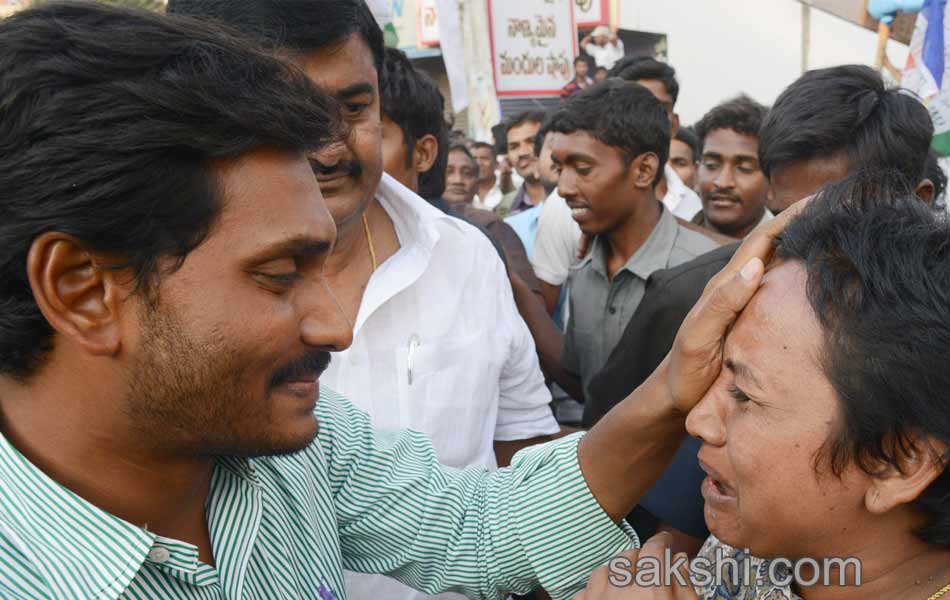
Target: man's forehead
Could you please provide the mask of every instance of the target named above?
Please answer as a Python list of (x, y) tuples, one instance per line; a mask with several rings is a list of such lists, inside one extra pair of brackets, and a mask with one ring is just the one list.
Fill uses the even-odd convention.
[(519, 141), (536, 136), (541, 127), (541, 123), (529, 121), (510, 128), (507, 134), (508, 141)]
[(372, 50), (361, 34), (354, 33), (337, 42), (315, 51), (295, 57), (295, 62), (305, 71), (312, 81), (329, 93), (336, 94), (343, 90), (368, 83), (374, 90), (378, 88), (378, 75)]
[(216, 237), (224, 240), (235, 251), (253, 251), (264, 243), (277, 243), (289, 238), (307, 238), (314, 242), (334, 243), (336, 234), (334, 225), (308, 161), (303, 155), (271, 149), (258, 149), (241, 157), (217, 163), (212, 170), (222, 201), (222, 211), (218, 222), (208, 241)]

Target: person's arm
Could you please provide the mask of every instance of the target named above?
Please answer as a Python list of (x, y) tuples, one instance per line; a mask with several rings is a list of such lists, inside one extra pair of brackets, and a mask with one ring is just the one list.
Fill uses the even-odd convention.
[(582, 50), (586, 51), (587, 46), (591, 43), (592, 39), (592, 33), (591, 33), (582, 38), (579, 45)]
[(521, 279), (513, 276), (511, 280), (513, 293), (520, 313), (532, 334), (542, 369), (548, 377), (558, 383), (569, 395), (577, 400), (582, 401), (584, 397), (580, 381), (576, 375), (563, 368), (561, 361), (564, 344), (564, 336), (554, 323), (544, 305), (538, 302), (535, 295)]
[(557, 309), (558, 303), (559, 303), (562, 289), (562, 285), (553, 285), (544, 281), (540, 281), (541, 290), (546, 310), (549, 315), (554, 315)]

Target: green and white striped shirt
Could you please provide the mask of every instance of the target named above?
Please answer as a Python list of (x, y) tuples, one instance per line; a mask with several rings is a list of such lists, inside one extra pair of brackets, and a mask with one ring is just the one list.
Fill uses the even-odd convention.
[(323, 390), (316, 411), (321, 430), (314, 444), (293, 456), (218, 460), (206, 508), (216, 568), (199, 562), (196, 546), (157, 535), (105, 512), (48, 478), (0, 435), (0, 599), (30, 599), (320, 599), (344, 599), (343, 569), (388, 574), (427, 593), (455, 590), (476, 598), (501, 598), (508, 592), (524, 593), (540, 583), (558, 599), (576, 594), (594, 568), (637, 542), (629, 527), (618, 527), (604, 513), (586, 485), (577, 462), (578, 435), (521, 452), (511, 468), (490, 473), (476, 468), (455, 471), (439, 465), (430, 442), (416, 431), (374, 432), (367, 416), (334, 392)]

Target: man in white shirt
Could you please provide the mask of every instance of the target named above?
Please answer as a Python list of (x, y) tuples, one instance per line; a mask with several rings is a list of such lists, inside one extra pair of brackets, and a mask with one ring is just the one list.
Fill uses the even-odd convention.
[(616, 30), (612, 30), (604, 24), (595, 28), (589, 35), (582, 39), (580, 47), (594, 59), (596, 66), (611, 69), (619, 59), (626, 55), (623, 41), (619, 39)]
[(484, 142), (476, 142), (471, 149), (478, 165), (479, 171), (478, 192), (473, 202), (474, 207), (483, 210), (492, 210), (500, 204), (505, 194), (514, 188), (511, 178), (511, 169), (507, 166), (507, 173), (500, 171), (496, 151), (494, 145)]

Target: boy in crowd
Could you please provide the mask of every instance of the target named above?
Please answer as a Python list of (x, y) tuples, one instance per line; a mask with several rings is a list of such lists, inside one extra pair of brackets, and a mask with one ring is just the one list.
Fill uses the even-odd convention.
[[(553, 302), (560, 297), (561, 289), (567, 279), (570, 268), (578, 262), (582, 234), (566, 209), (563, 200), (552, 197), (551, 201), (546, 202), (540, 216), (532, 261), (536, 274), (541, 281), (549, 310), (553, 310)], [(639, 83), (648, 89), (662, 105), (667, 116), (673, 136), (679, 130), (679, 119), (674, 110), (679, 93), (679, 87), (673, 67), (655, 60), (641, 57), (628, 57), (619, 61), (611, 72), (611, 77), (616, 77), (628, 82)], [(668, 164), (660, 166), (660, 179), (656, 189), (657, 196), (675, 217), (687, 221), (693, 218), (702, 208), (702, 203), (696, 193), (682, 182), (674, 169)], [(702, 229), (689, 223), (688, 228)], [(717, 234), (710, 233), (714, 240)]]
[(694, 217), (693, 223), (734, 239), (742, 239), (758, 225), (774, 217), (766, 207), (769, 191), (768, 182), (759, 165), (758, 150), (758, 134), (769, 109), (746, 96), (740, 96), (715, 106), (694, 126), (703, 148), (698, 173), (698, 187), (704, 209)]
[(655, 197), (655, 187), (662, 175), (670, 143), (670, 123), (661, 104), (647, 88), (618, 81), (609, 81), (572, 97), (562, 108), (553, 113), (546, 125), (553, 136), (552, 159), (559, 168), (558, 194), (564, 198), (581, 230), (592, 237), (592, 248), (587, 258), (571, 273), (568, 323), (561, 362), (564, 371), (578, 379), (583, 389), (602, 367), (640, 301), (647, 280), (653, 271), (681, 264), (716, 247), (712, 240), (678, 224), (674, 216)]

